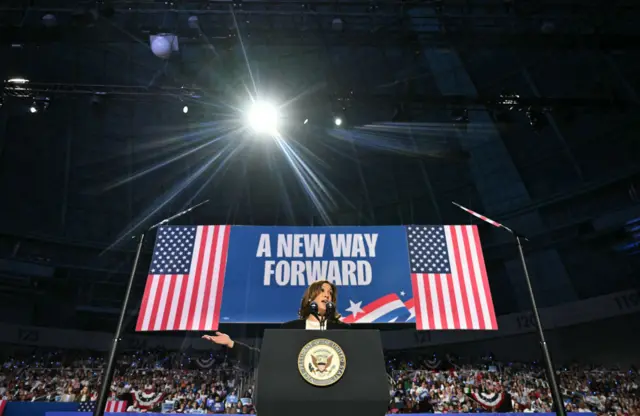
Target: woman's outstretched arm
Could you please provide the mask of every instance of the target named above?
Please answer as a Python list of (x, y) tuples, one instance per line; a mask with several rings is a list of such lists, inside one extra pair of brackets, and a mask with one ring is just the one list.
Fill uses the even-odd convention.
[(215, 344), (225, 347), (228, 357), (238, 361), (240, 366), (244, 368), (249, 368), (258, 362), (260, 350), (240, 342), (232, 340), (228, 335), (221, 332), (215, 332), (214, 335), (205, 335), (201, 337)]

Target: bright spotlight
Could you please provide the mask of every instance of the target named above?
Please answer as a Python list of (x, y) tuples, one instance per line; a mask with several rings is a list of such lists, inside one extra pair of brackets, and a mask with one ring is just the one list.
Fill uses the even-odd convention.
[(37, 113), (38, 110), (37, 107), (33, 106), (32, 105), (29, 109), (30, 113), (35, 114), (33, 113)]
[(258, 133), (273, 133), (277, 132), (279, 115), (276, 107), (268, 103), (262, 102), (255, 102), (253, 105), (248, 115), (248, 121), (251, 127)]
[(188, 113), (189, 109), (189, 107), (185, 105), (183, 108), (183, 113), (186, 114)]
[(340, 117), (336, 117), (334, 120), (334, 124), (337, 126), (341, 126), (342, 124), (342, 119)]

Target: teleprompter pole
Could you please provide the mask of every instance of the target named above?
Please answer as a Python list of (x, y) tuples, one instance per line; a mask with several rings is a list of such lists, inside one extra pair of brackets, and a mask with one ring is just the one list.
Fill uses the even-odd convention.
[(552, 395), (554, 410), (558, 416), (566, 416), (566, 413), (558, 385), (554, 368), (548, 348), (540, 319), (536, 301), (523, 251), (522, 240), (529, 240), (516, 232), (512, 229), (502, 224), (483, 215), (452, 201), (452, 204), (470, 214), (495, 227), (501, 228), (509, 232), (515, 237), (523, 269), (534, 316), (536, 326), (546, 368), (547, 376)]
[(115, 360), (119, 343), (122, 341), (121, 336), (123, 324), (128, 307), (132, 287), (139, 262), (139, 260), (145, 237), (144, 233), (140, 236), (134, 261), (129, 279), (118, 322), (112, 343), (106, 369), (103, 375), (100, 393), (98, 397), (97, 404), (94, 412), (94, 416), (103, 416), (104, 414), (113, 376), (115, 369)]
[(555, 413), (559, 416), (566, 416), (564, 404), (557, 381), (555, 371), (548, 348), (540, 319), (536, 301), (532, 286), (523, 250), (520, 236), (514, 233), (516, 240), (528, 290), (540, 343), (546, 368), (547, 375), (552, 396)]
[[(142, 233), (139, 239), (134, 261), (123, 301), (118, 322), (110, 350), (106, 369), (103, 375), (100, 393), (97, 402), (94, 416), (104, 416), (106, 405), (115, 369), (115, 360), (119, 344), (122, 340), (121, 337), (123, 324), (125, 318), (136, 273), (146, 233)], [(171, 216), (152, 226), (148, 229), (147, 233), (160, 226), (167, 224), (171, 221), (188, 213), (196, 208), (209, 202), (208, 199), (183, 211)]]

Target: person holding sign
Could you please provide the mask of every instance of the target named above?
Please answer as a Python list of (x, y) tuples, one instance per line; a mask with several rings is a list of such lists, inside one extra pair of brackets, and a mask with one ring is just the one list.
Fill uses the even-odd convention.
[[(337, 311), (337, 287), (332, 283), (323, 280), (314, 282), (305, 290), (298, 313), (298, 319), (291, 321), (282, 324), (282, 328), (290, 329), (322, 330), (327, 329), (344, 329), (350, 326), (340, 321), (340, 315)], [(246, 362), (247, 357), (258, 351), (260, 351), (249, 346), (231, 339), (229, 335), (216, 331), (214, 335), (204, 335), (202, 338), (214, 343), (225, 347), (241, 362)]]

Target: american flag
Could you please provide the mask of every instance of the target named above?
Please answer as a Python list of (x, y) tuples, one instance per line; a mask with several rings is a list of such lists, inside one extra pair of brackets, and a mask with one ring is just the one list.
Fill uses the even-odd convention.
[[(127, 408), (127, 401), (108, 401), (105, 408), (105, 412), (115, 413), (116, 412), (125, 412)], [(95, 401), (89, 401), (87, 402), (81, 402), (78, 408), (78, 412), (89, 412), (94, 413), (96, 408), (97, 402)]]
[(169, 226), (159, 228), (154, 249), (152, 260), (136, 328), (137, 331), (188, 330), (208, 331), (218, 329), (221, 301), (226, 264), (230, 227), (226, 225), (217, 226)]
[(478, 232), (476, 226), (407, 226), (407, 233), (417, 330), (452, 330), (457, 329), (494, 330), (498, 329)]
[(2, 416), (4, 412), (6, 406), (8, 402), (7, 400), (0, 400), (0, 416)]

